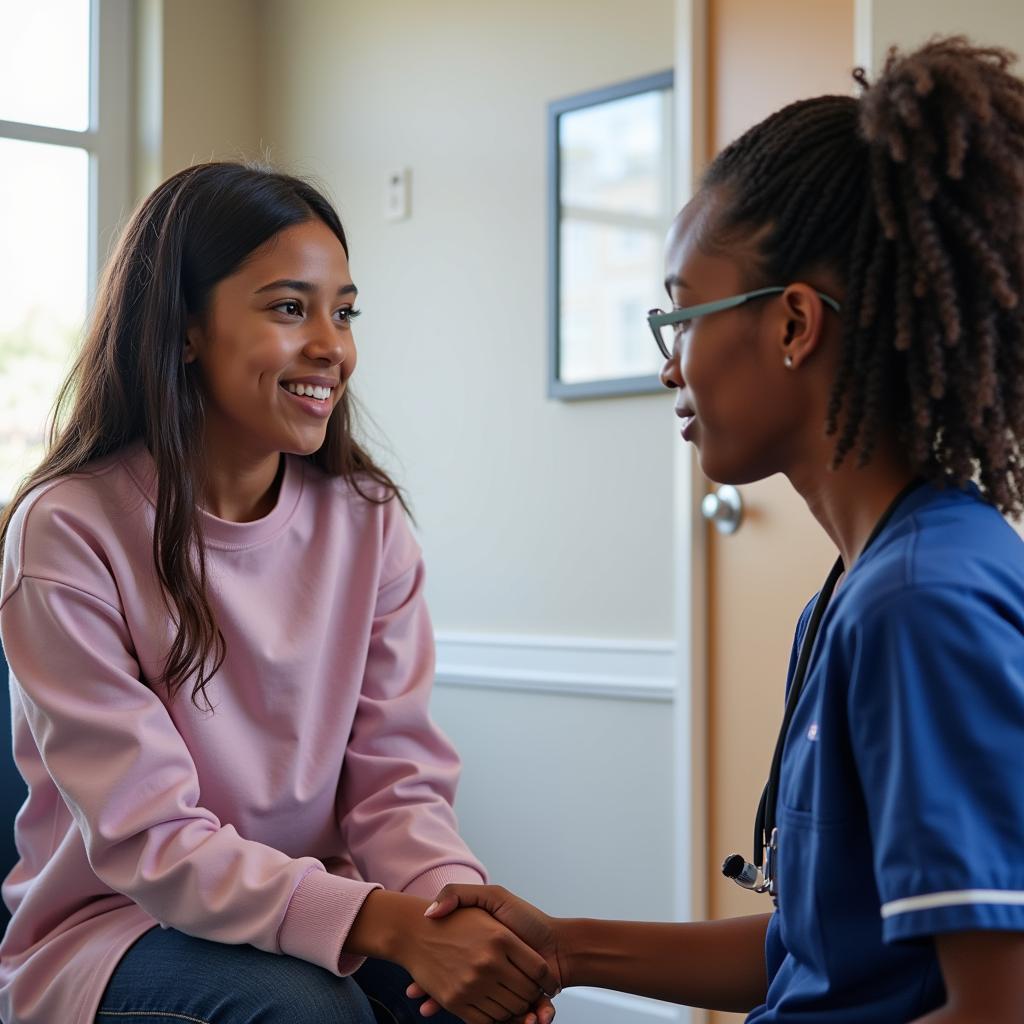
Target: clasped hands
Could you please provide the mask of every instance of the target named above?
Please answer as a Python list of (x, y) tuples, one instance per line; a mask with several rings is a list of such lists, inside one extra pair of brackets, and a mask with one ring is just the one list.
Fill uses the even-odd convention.
[[(424, 915), (441, 925), (447, 920), (453, 924), (464, 915), (480, 915), (483, 911), (519, 940), (510, 955), (507, 966), (486, 963), (486, 952), (482, 951), (472, 1004), (467, 1012), (465, 1001), (457, 1010), (443, 991), (429, 991), (416, 981), (408, 987), (406, 994), (411, 998), (426, 998), (420, 1007), (421, 1016), (432, 1017), (444, 1007), (463, 1017), (467, 1024), (489, 1024), (493, 1021), (512, 1021), (518, 1024), (550, 1024), (556, 1014), (551, 998), (561, 990), (567, 977), (553, 919), (499, 886), (451, 884), (443, 888)], [(523, 955), (524, 944), (534, 956)]]

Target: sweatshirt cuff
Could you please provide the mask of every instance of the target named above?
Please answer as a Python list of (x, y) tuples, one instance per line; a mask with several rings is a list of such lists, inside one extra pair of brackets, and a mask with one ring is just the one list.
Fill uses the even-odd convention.
[(430, 869), (417, 877), (405, 886), (404, 893), (427, 899), (433, 901), (444, 886), (450, 883), (473, 884), (477, 885), (486, 884), (486, 876), (478, 869), (466, 864), (446, 864)]
[(279, 932), (279, 944), (281, 952), (316, 964), (339, 976), (351, 974), (361, 966), (366, 958), (343, 953), (342, 949), (352, 925), (369, 893), (382, 887), (376, 884), (341, 878), (314, 867), (302, 879), (294, 892)]

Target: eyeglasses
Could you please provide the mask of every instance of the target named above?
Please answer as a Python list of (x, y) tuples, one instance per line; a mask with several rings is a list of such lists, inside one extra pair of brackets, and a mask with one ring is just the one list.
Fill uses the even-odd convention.
[[(653, 309), (648, 312), (647, 320), (659, 349), (666, 360), (671, 360), (677, 336), (682, 332), (682, 325), (698, 317), (736, 307), (754, 299), (784, 292), (786, 287), (773, 286), (759, 289), (742, 294), (690, 307), (681, 308), (666, 312), (659, 309)], [(822, 292), (815, 290), (820, 299), (837, 313), (841, 311), (840, 303)]]

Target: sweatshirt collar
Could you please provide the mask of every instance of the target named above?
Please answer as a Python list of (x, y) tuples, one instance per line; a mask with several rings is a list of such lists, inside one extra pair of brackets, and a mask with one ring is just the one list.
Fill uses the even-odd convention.
[[(200, 526), (204, 542), (209, 546), (237, 550), (263, 543), (277, 535), (290, 520), (299, 502), (303, 486), (303, 461), (295, 456), (283, 454), (284, 470), (275, 506), (264, 516), (254, 521), (239, 523), (221, 519), (203, 509), (199, 508)], [(153, 457), (141, 441), (125, 452), (124, 463), (130, 475), (151, 505), (155, 508), (157, 499), (157, 472)]]

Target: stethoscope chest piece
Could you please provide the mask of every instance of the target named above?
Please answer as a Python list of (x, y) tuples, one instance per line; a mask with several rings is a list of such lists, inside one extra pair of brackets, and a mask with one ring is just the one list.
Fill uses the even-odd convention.
[(722, 866), (722, 874), (747, 890), (759, 893), (768, 892), (774, 899), (776, 895), (775, 864), (777, 855), (778, 831), (777, 827), (772, 830), (770, 842), (762, 849), (762, 867), (749, 862), (740, 854), (733, 854), (726, 858)]

